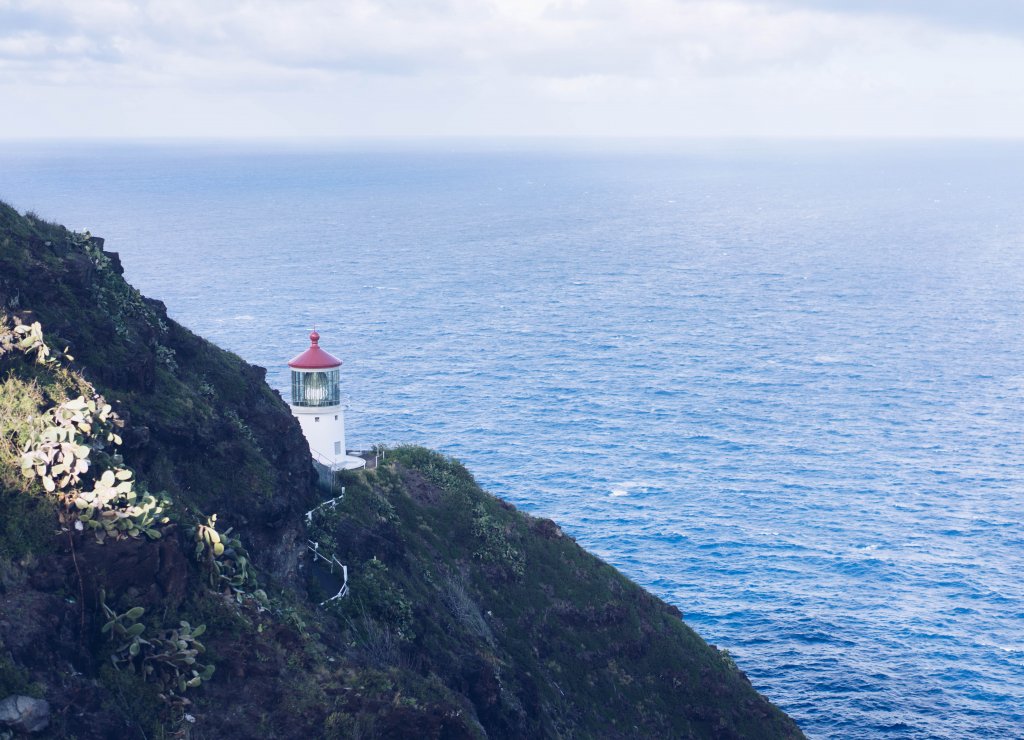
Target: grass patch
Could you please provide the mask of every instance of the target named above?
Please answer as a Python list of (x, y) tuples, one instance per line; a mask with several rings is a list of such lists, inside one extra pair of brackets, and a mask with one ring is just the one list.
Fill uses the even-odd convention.
[(43, 496), (38, 482), (23, 477), (20, 472), (21, 451), (19, 442), (33, 427), (44, 402), (44, 394), (36, 380), (24, 381), (10, 374), (0, 385), (0, 509), (4, 513), (0, 519), (0, 558), (16, 560), (30, 553), (38, 554), (46, 551), (51, 547), (56, 524), (56, 511), (54, 505)]
[(0, 697), (6, 697), (12, 695), (26, 695), (41, 699), (42, 694), (39, 686), (31, 682), (28, 671), (12, 662), (8, 657), (0, 652)]

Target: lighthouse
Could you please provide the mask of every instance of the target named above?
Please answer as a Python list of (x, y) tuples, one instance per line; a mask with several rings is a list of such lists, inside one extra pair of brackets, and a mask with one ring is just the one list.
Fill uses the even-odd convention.
[(319, 347), (320, 334), (314, 329), (310, 335), (310, 347), (288, 362), (291, 373), (291, 411), (298, 420), (309, 445), (314, 460), (334, 470), (353, 469), (364, 466), (365, 462), (362, 458), (348, 455), (346, 450), (344, 409), (341, 401), (340, 386), (340, 368), (343, 362)]

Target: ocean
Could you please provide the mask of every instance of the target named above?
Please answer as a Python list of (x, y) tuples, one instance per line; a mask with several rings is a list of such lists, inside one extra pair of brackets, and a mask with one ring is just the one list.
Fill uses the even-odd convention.
[(793, 716), (811, 738), (948, 738), (1024, 736), (1024, 142), (684, 142), (428, 141), (333, 143), (0, 143), (0, 197), (18, 208), (105, 237), (107, 249), (120, 252), (128, 279), (192, 330), (268, 369), (270, 383), (287, 394), (286, 361), (306, 347), (314, 323), (325, 348), (343, 359), (342, 386), (349, 400), (349, 447), (417, 442), (462, 459), (484, 487), (530, 513), (553, 518), (583, 545), (674, 605), (706, 640), (728, 649), (758, 689)]

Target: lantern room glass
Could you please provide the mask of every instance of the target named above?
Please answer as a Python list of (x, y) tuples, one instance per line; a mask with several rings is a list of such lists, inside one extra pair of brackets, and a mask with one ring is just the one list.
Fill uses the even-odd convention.
[(292, 405), (296, 406), (311, 407), (331, 406), (340, 404), (340, 370), (336, 368), (329, 370), (310, 372), (302, 372), (292, 371)]

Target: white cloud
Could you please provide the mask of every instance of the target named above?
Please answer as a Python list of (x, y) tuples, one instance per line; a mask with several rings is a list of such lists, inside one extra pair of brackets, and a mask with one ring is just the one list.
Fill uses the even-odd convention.
[[(899, 0), (893, 13), (881, 13), (878, 3), (739, 0), (355, 0), (343, 4), (327, 0), (165, 0), (142, 2), (67, 0), (0, 0), (0, 95), (17, 114), (0, 118), (0, 136), (111, 134), (212, 136), (514, 134), (706, 135), (1024, 135), (1024, 83), (1013, 70), (1024, 68), (1024, 43), (1011, 33), (988, 32), (977, 21), (958, 28), (954, 3), (925, 4)], [(53, 113), (73, 101), (92, 109), (85, 124)], [(1006, 17), (1014, 6), (990, 0), (994, 16)]]
[(855, 15), (901, 16), (918, 20), (925, 23), (949, 27), (962, 32), (977, 31), (1001, 35), (1018, 36), (1024, 35), (1024, 4), (1017, 0), (930, 0), (753, 0), (766, 5), (780, 7), (803, 7), (819, 11)]

